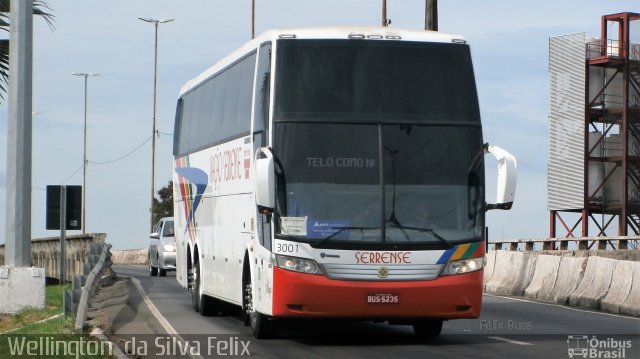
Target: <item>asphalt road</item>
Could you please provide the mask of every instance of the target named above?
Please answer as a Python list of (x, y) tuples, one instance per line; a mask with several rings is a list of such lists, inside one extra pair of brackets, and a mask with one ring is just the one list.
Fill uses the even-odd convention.
[(249, 328), (244, 326), (242, 316), (203, 317), (192, 310), (190, 294), (176, 283), (174, 272), (164, 277), (150, 277), (146, 267), (134, 266), (113, 266), (118, 275), (136, 277), (153, 303), (168, 322), (183, 339), (195, 344), (184, 348), (170, 338), (141, 338), (163, 354), (173, 354), (186, 350), (203, 357), (250, 353), (252, 357), (265, 358), (445, 358), (569, 358), (569, 349), (587, 349), (586, 353), (574, 350), (574, 358), (640, 358), (640, 319), (618, 316), (548, 304), (536, 303), (513, 298), (484, 295), (482, 317), (476, 320), (456, 320), (445, 322), (441, 336), (424, 342), (416, 339), (410, 326), (391, 326), (384, 323), (304, 320), (284, 322), (277, 339), (257, 340), (251, 336)]

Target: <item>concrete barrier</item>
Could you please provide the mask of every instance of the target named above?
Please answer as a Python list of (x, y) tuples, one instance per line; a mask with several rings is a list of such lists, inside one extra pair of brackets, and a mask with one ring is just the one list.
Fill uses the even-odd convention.
[(111, 259), (114, 264), (137, 265), (149, 265), (148, 256), (148, 249), (130, 249), (128, 250), (117, 250), (111, 251), (112, 255)]
[(587, 265), (584, 276), (577, 289), (569, 295), (569, 304), (572, 306), (578, 306), (593, 309), (599, 309), (601, 301), (606, 295), (611, 283), (614, 266), (616, 261), (612, 259), (597, 257), (588, 257)]
[[(71, 235), (66, 237), (65, 255), (66, 257), (66, 280), (70, 282), (74, 275), (79, 275), (83, 274), (84, 266), (89, 254), (92, 243), (100, 243), (104, 244), (107, 235), (103, 233), (94, 233), (92, 234)], [(32, 239), (31, 246), (32, 266), (45, 269), (45, 276), (47, 277), (59, 279), (60, 259), (60, 237), (49, 237), (43, 238)], [(4, 265), (4, 243), (0, 247), (0, 266)]]
[(493, 273), (490, 280), (486, 283), (485, 288), (486, 292), (499, 295), (522, 295), (525, 289), (530, 283), (535, 268), (536, 256), (531, 255), (519, 252), (503, 251), (496, 251), (495, 263)]
[(601, 305), (601, 309), (608, 312), (618, 314), (620, 313), (620, 307), (627, 298), (631, 291), (633, 279), (634, 265), (640, 265), (638, 262), (624, 261), (616, 261), (613, 270), (611, 284), (606, 295), (602, 300)]
[(524, 296), (534, 299), (537, 299), (539, 294), (544, 297), (553, 290), (557, 279), (561, 258), (560, 256), (539, 255), (536, 260), (535, 270), (529, 286), (524, 291)]
[(629, 293), (627, 297), (624, 301), (619, 308), (619, 313), (622, 314), (635, 316), (640, 318), (640, 262), (634, 262), (632, 274), (632, 285)]
[(555, 283), (553, 287), (550, 291), (542, 290), (538, 292), (536, 299), (541, 301), (557, 303), (563, 305), (568, 304), (570, 294), (575, 291), (582, 279), (586, 267), (587, 257), (560, 257), (560, 261)]
[(486, 260), (485, 267), (483, 271), (484, 275), (483, 286), (483, 291), (487, 282), (489, 282), (493, 274), (495, 265), (495, 261), (496, 251), (493, 251), (486, 253), (486, 257), (485, 255)]

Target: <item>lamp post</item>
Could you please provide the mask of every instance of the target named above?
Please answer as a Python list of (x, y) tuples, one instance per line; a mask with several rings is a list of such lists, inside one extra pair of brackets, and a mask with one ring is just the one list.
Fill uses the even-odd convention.
[(438, 31), (438, 17), (437, 4), (437, 0), (426, 0), (425, 7), (425, 30)]
[(84, 77), (84, 114), (83, 147), (83, 177), (82, 200), (82, 214), (81, 218), (82, 228), (82, 233), (85, 234), (86, 232), (86, 208), (85, 204), (86, 192), (86, 180), (87, 158), (87, 111), (88, 77), (100, 76), (98, 73), (85, 73), (73, 72), (72, 75)]
[(154, 181), (155, 173), (155, 149), (156, 127), (156, 99), (157, 77), (157, 64), (158, 42), (158, 24), (174, 21), (174, 19), (156, 19), (145, 17), (138, 17), (139, 20), (154, 24), (155, 31), (154, 52), (154, 69), (153, 92), (153, 105), (152, 128), (152, 153), (151, 176), (151, 191), (150, 214), (150, 230), (153, 231), (153, 207), (155, 195), (154, 187), (155, 187)]

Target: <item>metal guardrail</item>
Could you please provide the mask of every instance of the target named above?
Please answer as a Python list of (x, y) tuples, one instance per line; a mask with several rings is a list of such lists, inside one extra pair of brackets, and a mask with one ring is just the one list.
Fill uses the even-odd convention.
[[(569, 244), (573, 242), (578, 250), (585, 250), (596, 249), (600, 250), (613, 249), (638, 249), (637, 245), (640, 240), (640, 236), (618, 236), (616, 237), (577, 237), (555, 238), (533, 239), (525, 239), (493, 240), (488, 243), (488, 250), (492, 245), (494, 250), (504, 250), (517, 251), (521, 250), (522, 245), (525, 251), (546, 250), (569, 250)], [(596, 248), (591, 247), (597, 244)]]
[[(607, 39), (604, 47), (600, 39), (586, 43), (586, 51), (587, 59), (593, 59), (603, 57), (618, 58), (622, 58), (622, 49), (624, 44), (618, 40)], [(640, 60), (640, 44), (636, 43), (630, 43), (628, 54), (629, 60), (637, 61)]]
[[(84, 266), (84, 275), (78, 275), (74, 276), (72, 289), (64, 291), (64, 313), (66, 316), (76, 313), (75, 331), (81, 334), (86, 327), (87, 312), (93, 295), (96, 289), (105, 277), (102, 276), (106, 269), (111, 267), (112, 263), (110, 259), (111, 255), (110, 250), (112, 244), (106, 244), (99, 243), (91, 245), (91, 254), (87, 262)], [(113, 279), (110, 275), (106, 277)]]

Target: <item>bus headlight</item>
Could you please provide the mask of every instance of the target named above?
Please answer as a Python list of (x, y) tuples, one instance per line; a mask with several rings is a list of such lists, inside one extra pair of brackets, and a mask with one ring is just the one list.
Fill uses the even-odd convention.
[(479, 258), (474, 258), (450, 262), (445, 268), (442, 275), (453, 275), (467, 273), (476, 271), (480, 270), (484, 267), (485, 261), (485, 257), (477, 257)]
[(280, 255), (276, 255), (277, 266), (280, 268), (292, 271), (310, 274), (316, 274), (318, 271), (318, 266), (314, 260)]

